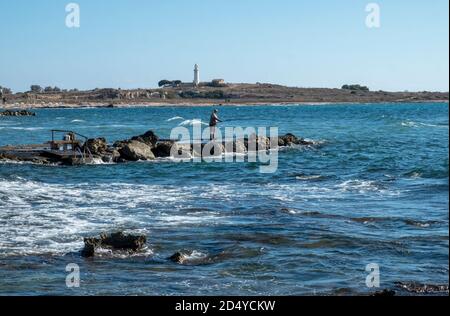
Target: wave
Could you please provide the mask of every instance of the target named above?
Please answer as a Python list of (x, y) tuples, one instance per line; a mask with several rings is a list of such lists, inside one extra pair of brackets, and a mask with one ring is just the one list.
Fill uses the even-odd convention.
[(368, 180), (348, 180), (336, 185), (336, 189), (337, 188), (343, 192), (355, 192), (363, 194), (364, 193), (375, 192), (382, 193), (393, 194), (397, 195), (399, 193), (395, 191), (388, 191), (384, 186), (377, 182)]
[(402, 122), (401, 121), (401, 126), (406, 127), (416, 128), (425, 127), (444, 128), (448, 129), (449, 127), (448, 123), (446, 124), (433, 124), (429, 123), (417, 122), (411, 120), (407, 120)]
[(303, 175), (299, 176), (296, 176), (296, 179), (299, 180), (303, 181), (314, 180), (318, 180), (323, 178), (323, 176), (319, 175)]
[(449, 170), (448, 165), (444, 166), (440, 169), (426, 168), (416, 168), (405, 173), (404, 176), (410, 179), (441, 179), (448, 178), (449, 176)]
[(211, 225), (220, 222), (229, 223), (224, 215), (213, 211), (186, 214), (181, 211), (190, 205), (194, 205), (199, 196), (203, 199), (216, 203), (218, 195), (223, 199), (235, 193), (226, 187), (217, 187), (212, 185), (198, 186), (137, 185), (131, 184), (51, 184), (33, 181), (18, 177), (12, 177), (8, 179), (0, 179), (0, 228), (0, 256), (45, 254), (64, 255), (82, 249), (84, 236), (97, 236), (99, 232), (121, 230), (149, 234), (148, 228), (155, 226), (164, 229), (171, 227), (190, 225)]
[(193, 119), (191, 120), (186, 120), (180, 123), (179, 126), (188, 126), (201, 125), (208, 126), (210, 125), (198, 119)]
[(30, 131), (45, 130), (45, 128), (41, 127), (14, 127), (4, 126), (0, 126), (0, 130), (17, 130)]
[(167, 120), (167, 122), (170, 122), (176, 120), (184, 120), (184, 118), (180, 116), (176, 116), (174, 117), (173, 117)]
[(78, 123), (85, 122), (87, 121), (79, 119), (75, 119), (70, 122), (72, 123)]

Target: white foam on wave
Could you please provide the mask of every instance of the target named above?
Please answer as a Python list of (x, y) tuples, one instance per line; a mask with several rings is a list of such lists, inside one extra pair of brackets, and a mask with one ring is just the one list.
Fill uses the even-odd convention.
[(180, 123), (179, 126), (186, 126), (203, 125), (208, 126), (210, 125), (198, 119), (193, 119), (191, 120), (186, 120)]
[(416, 122), (411, 120), (407, 120), (402, 122), (401, 121), (401, 125), (405, 127), (409, 127), (416, 128), (425, 127), (442, 128), (449, 129), (449, 126), (447, 125), (432, 124), (430, 123)]
[(0, 126), (0, 130), (15, 130), (32, 131), (43, 130), (46, 128), (40, 127), (19, 127), (13, 126), (15, 127), (7, 126)]
[(167, 120), (167, 122), (169, 122), (177, 120), (184, 120), (184, 118), (180, 116), (176, 116), (174, 117), (173, 117)]
[(357, 180), (347, 180), (335, 186), (340, 190), (344, 192), (356, 192), (361, 194), (368, 193), (378, 193), (384, 195), (399, 195), (399, 191), (390, 191), (378, 183), (374, 181), (366, 180), (361, 180), (355, 179)]
[(322, 178), (322, 176), (320, 175), (306, 175), (302, 176), (297, 176), (296, 179), (299, 180), (304, 181), (313, 180), (317, 180)]
[[(33, 181), (18, 177), (7, 180), (0, 179), (0, 251), (0, 256), (18, 254), (22, 255), (35, 254), (64, 254), (80, 250), (83, 246), (83, 237), (97, 235), (101, 232), (123, 230), (132, 232), (149, 233), (155, 228), (161, 229), (178, 227), (201, 226), (213, 226), (233, 223), (233, 214), (225, 212), (220, 205), (232, 205), (237, 201), (245, 200), (249, 203), (267, 201), (279, 201), (283, 203), (303, 203), (310, 200), (335, 200), (346, 197), (348, 193), (364, 193), (366, 197), (391, 195), (396, 193), (373, 181), (361, 180), (349, 180), (336, 184), (321, 183), (317, 186), (305, 181), (284, 184), (276, 183), (263, 184), (259, 183), (208, 184), (170, 185), (116, 183), (108, 184), (52, 184)], [(217, 205), (220, 209), (203, 209), (199, 212), (188, 211), (199, 207), (199, 200), (205, 205)]]
[(72, 123), (80, 123), (85, 122), (87, 121), (79, 119), (75, 119), (70, 122)]
[(106, 184), (93, 185), (89, 184), (49, 184), (17, 178), (13, 180), (0, 180), (0, 228), (0, 255), (64, 254), (80, 250), (83, 245), (83, 237), (116, 230), (129, 230), (134, 233), (148, 231), (152, 227), (168, 227), (198, 224), (213, 225), (226, 220), (216, 212), (207, 212), (184, 214), (183, 210), (193, 206), (198, 196), (195, 192), (204, 191), (203, 198), (217, 201), (217, 194), (224, 191), (208, 185), (202, 187), (188, 186), (184, 187), (156, 185)]

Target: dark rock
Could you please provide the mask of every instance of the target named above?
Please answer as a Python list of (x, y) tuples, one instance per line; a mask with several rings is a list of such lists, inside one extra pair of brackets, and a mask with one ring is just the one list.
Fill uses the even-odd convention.
[(98, 138), (94, 139), (88, 139), (83, 146), (83, 150), (88, 149), (93, 156), (101, 157), (105, 154), (106, 154), (108, 150), (108, 146), (105, 138)]
[(298, 138), (298, 137), (290, 133), (287, 134), (279, 137), (278, 140), (278, 144), (280, 147), (285, 146), (299, 145), (308, 146), (314, 145), (314, 143), (306, 140), (302, 138)]
[(254, 134), (248, 137), (244, 138), (244, 143), (246, 148), (249, 152), (257, 150), (257, 151), (262, 150), (266, 150), (270, 149), (270, 139), (266, 137), (258, 136)]
[(120, 154), (118, 150), (115, 148), (108, 148), (107, 152), (102, 156), (102, 161), (106, 163), (118, 162), (120, 158)]
[(21, 161), (23, 160), (19, 157), (15, 155), (8, 153), (0, 153), (0, 160), (4, 160), (17, 161)]
[(116, 141), (113, 145), (114, 148), (118, 150), (122, 148), (122, 147), (128, 143), (130, 142), (128, 141)]
[(147, 241), (146, 236), (142, 235), (127, 235), (122, 232), (119, 232), (108, 235), (106, 234), (101, 234), (99, 238), (84, 238), (84, 244), (85, 244), (84, 248), (81, 252), (81, 255), (86, 258), (95, 256), (96, 249), (101, 248), (105, 248), (113, 250), (125, 250), (135, 252), (140, 250), (144, 248)]
[(144, 134), (139, 136), (132, 137), (131, 139), (132, 141), (136, 141), (144, 143), (153, 148), (154, 147), (155, 147), (159, 139), (157, 135), (152, 131), (148, 131)]
[(175, 263), (183, 264), (185, 260), (185, 255), (180, 252), (176, 252), (175, 254), (168, 258), (171, 261)]
[(37, 115), (33, 112), (27, 111), (28, 110), (23, 110), (15, 111), (7, 110), (3, 112), (0, 112), (0, 116), (34, 116)]
[(95, 249), (101, 246), (101, 241), (100, 239), (92, 238), (85, 238), (84, 241), (85, 246), (81, 252), (82, 257), (88, 258), (91, 257), (95, 256)]
[(279, 138), (284, 142), (285, 146), (288, 146), (293, 144), (297, 144), (299, 143), (299, 139), (294, 135), (290, 133), (289, 133), (285, 135), (280, 137)]
[(117, 150), (120, 154), (120, 157), (128, 161), (150, 160), (154, 160), (155, 156), (152, 151), (152, 147), (142, 142), (135, 140), (126, 143), (122, 143), (120, 149)]
[(419, 294), (435, 294), (444, 293), (448, 294), (449, 292), (449, 286), (448, 284), (442, 285), (438, 285), (424, 284), (413, 282), (396, 282), (395, 285), (400, 288), (407, 291), (408, 292)]
[(146, 236), (140, 235), (141, 236), (127, 235), (122, 232), (117, 232), (119, 233), (114, 233), (110, 235), (102, 234), (101, 237), (101, 245), (110, 247), (114, 249), (130, 250), (135, 251), (142, 249), (145, 245), (147, 241)]
[(196, 251), (188, 250), (183, 250), (175, 253), (175, 254), (168, 258), (168, 260), (172, 261), (172, 262), (180, 264), (195, 265), (201, 265), (206, 264), (211, 262), (211, 258), (207, 255)]
[(171, 141), (166, 141), (164, 142), (158, 142), (155, 148), (153, 148), (153, 152), (156, 157), (170, 157), (172, 148), (174, 146), (175, 142)]
[(379, 291), (372, 294), (370, 296), (376, 297), (383, 296), (387, 297), (391, 296), (395, 296), (396, 294), (397, 293), (393, 290), (384, 289), (383, 291)]

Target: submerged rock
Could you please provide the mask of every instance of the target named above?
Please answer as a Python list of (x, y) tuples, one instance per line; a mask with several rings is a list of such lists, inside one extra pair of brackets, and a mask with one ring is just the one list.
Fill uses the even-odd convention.
[(123, 159), (130, 161), (149, 160), (154, 160), (155, 156), (153, 152), (151, 147), (145, 143), (135, 140), (125, 143), (123, 143), (118, 151)]
[(395, 296), (396, 294), (397, 293), (393, 290), (385, 289), (383, 291), (379, 291), (372, 294), (369, 296), (378, 297), (385, 296), (383, 297)]
[(187, 264), (191, 265), (200, 264), (206, 264), (209, 260), (210, 259), (207, 255), (202, 253), (195, 250), (191, 251), (186, 251), (182, 250), (184, 251), (179, 251), (177, 252), (173, 255), (167, 259), (175, 263), (182, 264)]
[(140, 250), (144, 248), (147, 241), (146, 236), (142, 235), (127, 235), (122, 232), (117, 232), (109, 235), (105, 234), (101, 234), (99, 238), (85, 238), (84, 241), (85, 246), (81, 253), (82, 257), (91, 257), (95, 256), (95, 251), (99, 248), (104, 248), (114, 250), (125, 250), (135, 252)]
[(407, 291), (408, 292), (419, 294), (441, 294), (445, 293), (448, 294), (449, 292), (449, 284), (441, 285), (424, 284), (413, 282), (396, 282), (395, 285), (400, 288)]
[(32, 112), (25, 110), (21, 110), (17, 111), (5, 110), (7, 111), (0, 112), (0, 116), (34, 116), (37, 115), (33, 112)]
[(180, 252), (176, 252), (176, 253), (167, 259), (175, 263), (183, 264), (185, 262), (186, 258), (186, 256)]

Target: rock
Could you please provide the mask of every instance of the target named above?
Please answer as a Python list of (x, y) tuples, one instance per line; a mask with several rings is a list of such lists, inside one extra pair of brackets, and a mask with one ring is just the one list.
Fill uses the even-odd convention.
[(144, 143), (153, 148), (154, 147), (156, 147), (156, 145), (159, 139), (157, 135), (152, 131), (148, 131), (144, 134), (139, 136), (132, 137), (131, 140), (134, 141), (138, 141)]
[(171, 141), (166, 141), (164, 142), (158, 142), (155, 148), (153, 148), (153, 152), (156, 157), (170, 157), (172, 148), (174, 146), (175, 142)]
[(278, 146), (281, 147), (282, 147), (286, 146), (286, 144), (284, 140), (284, 138), (283, 140), (280, 136), (278, 139)]
[(18, 161), (21, 161), (20, 157), (17, 156), (9, 153), (0, 153), (0, 160)]
[(180, 264), (197, 265), (210, 263), (212, 260), (209, 256), (200, 252), (193, 250), (194, 251), (187, 250), (183, 250), (175, 253), (175, 254), (168, 258), (168, 260), (172, 261), (172, 262)]
[(280, 137), (279, 138), (284, 142), (285, 146), (288, 146), (294, 144), (299, 144), (299, 139), (294, 135), (289, 133), (285, 135)]
[(134, 140), (131, 141), (126, 143), (122, 143), (120, 149), (119, 148), (120, 157), (124, 159), (129, 161), (148, 160), (155, 160), (155, 155), (153, 154), (151, 146), (150, 146), (145, 143)]
[(234, 153), (245, 154), (247, 151), (247, 149), (245, 145), (244, 140), (236, 140), (232, 142), (225, 142), (224, 145), (224, 151), (227, 153)]
[(247, 148), (247, 151), (251, 152), (257, 150), (257, 151), (270, 149), (270, 139), (266, 137), (261, 136), (257, 136), (253, 134), (249, 137), (244, 139), (244, 143), (246, 148)]
[(15, 111), (7, 110), (3, 112), (0, 112), (0, 116), (34, 116), (37, 115), (33, 112), (32, 112), (25, 110)]
[(101, 246), (106, 246), (115, 249), (129, 250), (136, 251), (142, 249), (145, 245), (147, 241), (146, 236), (142, 235), (137, 236), (131, 235), (127, 235), (122, 232), (117, 232), (119, 233), (114, 233), (110, 235), (102, 234), (101, 237)]
[(372, 294), (370, 296), (376, 297), (379, 296), (386, 296), (384, 297), (395, 296), (396, 294), (397, 293), (393, 290), (384, 289), (383, 291), (379, 291)]
[(109, 235), (105, 234), (101, 234), (99, 238), (85, 238), (84, 241), (85, 246), (81, 253), (83, 257), (87, 258), (95, 256), (96, 249), (101, 248), (105, 248), (113, 250), (125, 250), (135, 252), (140, 250), (144, 248), (147, 241), (146, 236), (142, 235), (127, 235), (122, 232), (114, 233)]
[(116, 141), (113, 145), (114, 148), (118, 150), (120, 149), (128, 143), (130, 141)]
[[(214, 142), (209, 142), (206, 144), (202, 144), (202, 157), (205, 158), (210, 158), (222, 155), (225, 151), (225, 147), (222, 143)], [(199, 153), (195, 153), (196, 155)]]
[(101, 157), (108, 152), (108, 146), (105, 138), (98, 138), (94, 139), (88, 139), (83, 146), (83, 150), (87, 148), (93, 156)]
[(175, 263), (183, 264), (185, 262), (186, 258), (186, 256), (180, 252), (176, 252), (176, 253), (167, 259)]
[(409, 292), (419, 294), (433, 294), (446, 293), (448, 296), (449, 290), (449, 286), (448, 284), (442, 285), (438, 285), (424, 284), (413, 282), (396, 282), (395, 285), (400, 288)]
[(84, 241), (85, 246), (81, 252), (81, 256), (87, 258), (95, 256), (95, 249), (101, 246), (101, 242), (100, 239), (92, 238), (85, 238)]
[(290, 133), (286, 134), (286, 135), (278, 137), (278, 146), (282, 147), (285, 146), (299, 145), (308, 146), (314, 145), (314, 143), (312, 142), (307, 141), (302, 138), (298, 138), (298, 137)]

